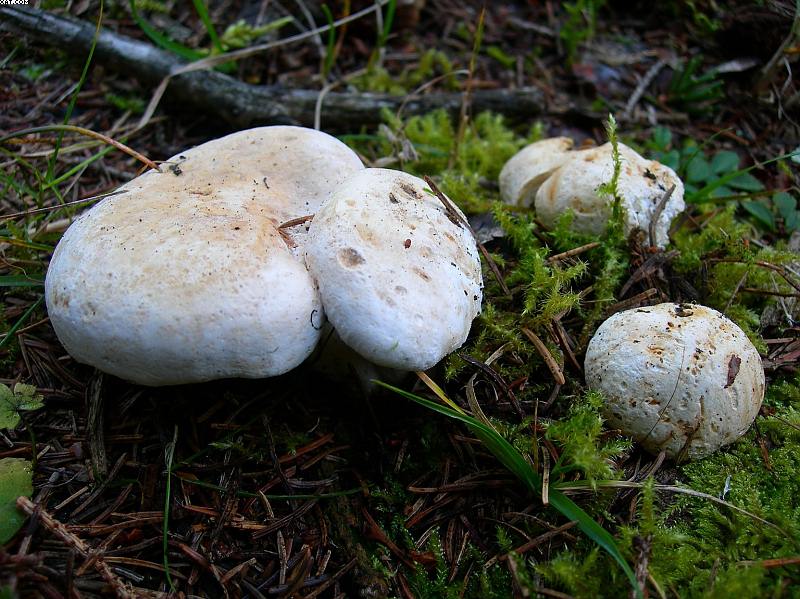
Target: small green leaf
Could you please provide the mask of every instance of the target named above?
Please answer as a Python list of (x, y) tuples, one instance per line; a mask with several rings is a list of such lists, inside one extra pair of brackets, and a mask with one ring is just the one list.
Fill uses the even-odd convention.
[(10, 388), (3, 384), (0, 384), (0, 429), (14, 429), (20, 423), (20, 418), (16, 408), (15, 398), (13, 393)]
[(14, 393), (17, 404), (17, 410), (31, 411), (39, 409), (43, 407), (43, 396), (37, 393), (37, 389), (35, 386), (21, 383), (17, 383), (14, 387), (13, 393)]
[(0, 429), (13, 429), (17, 427), (21, 420), (20, 411), (30, 411), (43, 408), (42, 395), (36, 393), (36, 387), (29, 385), (19, 383), (15, 385), (13, 392), (7, 385), (0, 384)]
[(663, 127), (657, 127), (653, 133), (653, 141), (656, 147), (661, 150), (666, 151), (669, 147), (671, 143), (672, 137), (670, 129)]
[(763, 190), (763, 186), (761, 182), (751, 174), (744, 172), (728, 182), (728, 185), (733, 188), (738, 190), (754, 192)]
[(676, 171), (680, 168), (680, 153), (676, 150), (671, 150), (665, 153), (660, 161), (665, 165), (671, 168)]
[(694, 183), (698, 183), (706, 181), (712, 176), (712, 173), (710, 165), (706, 159), (699, 155), (696, 155), (689, 163), (687, 166), (686, 176), (688, 181)]
[(493, 45), (487, 47), (486, 51), (487, 55), (496, 60), (506, 68), (508, 69), (513, 68), (516, 64), (516, 58), (507, 54), (499, 46)]
[(785, 220), (788, 216), (796, 212), (797, 206), (797, 200), (790, 194), (786, 192), (780, 192), (773, 195), (772, 201), (778, 211)]
[(2, 458), (0, 462), (0, 545), (7, 543), (18, 532), (25, 520), (25, 516), (16, 508), (16, 501), (18, 497), (23, 496), (29, 497), (33, 494), (32, 473), (32, 467), (30, 461), (19, 458)]
[(773, 231), (775, 230), (775, 219), (773, 213), (762, 203), (755, 201), (746, 201), (741, 203), (742, 207), (751, 215), (764, 226)]
[(734, 191), (727, 187), (723, 185), (713, 190), (711, 196), (717, 198), (726, 197), (734, 195)]
[(721, 175), (733, 171), (737, 169), (740, 161), (739, 157), (735, 152), (729, 151), (721, 151), (714, 155), (711, 164), (711, 169), (715, 175)]
[(784, 226), (787, 231), (790, 232), (800, 229), (800, 212), (796, 211), (789, 215), (784, 218)]

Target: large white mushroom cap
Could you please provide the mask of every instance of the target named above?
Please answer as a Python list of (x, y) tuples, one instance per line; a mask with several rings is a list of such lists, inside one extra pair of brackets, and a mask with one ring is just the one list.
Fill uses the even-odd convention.
[(586, 385), (603, 392), (608, 402), (604, 411), (609, 424), (631, 436), (652, 454), (664, 450), (672, 458), (700, 458), (734, 441), (746, 432), (757, 415), (764, 396), (765, 379), (760, 357), (756, 349), (741, 329), (717, 311), (700, 305), (664, 303), (656, 306), (637, 308), (615, 314), (601, 325), (588, 345), (585, 362)]
[(197, 382), (226, 377), (268, 377), (286, 372), (301, 363), (315, 347), (324, 318), (317, 288), (300, 257), (304, 230), (293, 230), (293, 239), (277, 228), (282, 222), (315, 212), (332, 188), (363, 166), (357, 156), (342, 143), (325, 133), (297, 127), (279, 126), (246, 130), (202, 145), (175, 156), (159, 172), (149, 171), (120, 188), (124, 193), (106, 199), (84, 214), (69, 228), (55, 250), (46, 278), (46, 300), (50, 319), (61, 342), (76, 360), (140, 384), (161, 385)]
[(572, 154), (573, 140), (566, 137), (558, 137), (544, 139), (533, 143), (525, 147), (508, 160), (501, 171), (499, 177), (499, 186), (502, 199), (507, 204), (520, 207), (530, 207), (534, 202), (536, 193), (543, 182), (551, 175), (553, 171), (570, 158)]
[(481, 311), (482, 281), (479, 253), (471, 233), (458, 218), (448, 216), (444, 206), (421, 179), (401, 172), (385, 169), (367, 169), (355, 174), (337, 189), (316, 215), (311, 225), (306, 250), (307, 263), (318, 284), (327, 316), (344, 342), (374, 364), (405, 370), (423, 370), (429, 368), (465, 342), (473, 319)]
[[(573, 230), (594, 234), (602, 234), (611, 213), (612, 197), (597, 192), (600, 186), (611, 181), (614, 170), (611, 144), (607, 143), (599, 147), (570, 153), (565, 161), (546, 178), (537, 191), (534, 203), (537, 215), (546, 225), (553, 225), (560, 215), (570, 209), (574, 212)], [(647, 231), (660, 201), (670, 187), (675, 187), (656, 224), (656, 246), (663, 247), (667, 246), (669, 228), (673, 218), (685, 209), (683, 183), (672, 169), (656, 161), (646, 160), (630, 148), (620, 143), (621, 170), (617, 187), (626, 215), (626, 232), (630, 233), (635, 227)]]

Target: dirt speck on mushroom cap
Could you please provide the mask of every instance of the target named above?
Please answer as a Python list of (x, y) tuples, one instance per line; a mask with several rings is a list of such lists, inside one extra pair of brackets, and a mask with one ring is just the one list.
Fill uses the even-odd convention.
[(406, 173), (384, 169), (367, 169), (354, 175), (338, 188), (317, 214), (310, 228), (306, 252), (307, 265), (318, 282), (323, 303), (329, 319), (345, 343), (376, 364), (404, 370), (425, 370), (466, 341), (472, 321), (481, 309), (482, 279), (479, 256), (475, 242), (467, 228), (451, 221), (440, 200), (429, 192), (424, 181)]
[(668, 303), (625, 311), (614, 315), (601, 325), (587, 348), (585, 367), (587, 385), (602, 391), (608, 400), (604, 412), (610, 426), (618, 428), (654, 453), (664, 449), (670, 457), (700, 458), (734, 441), (748, 430), (758, 412), (764, 395), (765, 379), (759, 354), (747, 337), (734, 323), (713, 309), (697, 305)]

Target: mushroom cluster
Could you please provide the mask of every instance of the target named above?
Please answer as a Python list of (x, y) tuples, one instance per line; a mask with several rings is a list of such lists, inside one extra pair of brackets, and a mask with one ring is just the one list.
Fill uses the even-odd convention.
[(700, 458), (736, 440), (748, 430), (759, 411), (765, 392), (765, 377), (758, 351), (739, 327), (717, 311), (700, 305), (664, 303), (659, 305), (632, 309), (615, 314), (600, 326), (588, 346), (585, 361), (586, 384), (603, 392), (607, 402), (604, 413), (610, 425), (631, 436), (647, 450), (655, 454), (664, 449), (667, 456), (675, 459)]
[(467, 230), (418, 178), (394, 170), (365, 169), (357, 155), (338, 139), (311, 129), (275, 125), (238, 132), (173, 156), (162, 169), (141, 175), (79, 217), (66, 232), (55, 251), (47, 274), (45, 295), (50, 319), (61, 342), (75, 359), (122, 378), (145, 385), (171, 385), (231, 377), (258, 378), (283, 374), (303, 362), (318, 344), (327, 315), (343, 340), (369, 361), (395, 369), (426, 370), (464, 342), (481, 303), (482, 281), (477, 246)]
[[(515, 206), (535, 208), (537, 215), (545, 225), (552, 226), (561, 214), (571, 209), (574, 215), (573, 229), (582, 233), (602, 234), (611, 212), (611, 197), (598, 191), (600, 187), (610, 181), (614, 172), (614, 164), (611, 143), (587, 149), (573, 150), (573, 140), (558, 136), (536, 142), (522, 149), (505, 164), (499, 176), (500, 193), (505, 203)], [(667, 244), (669, 228), (673, 218), (685, 209), (683, 183), (672, 169), (655, 161), (645, 159), (629, 147), (618, 143), (621, 165), (617, 187), (626, 216), (626, 233), (638, 229), (648, 231), (652, 220), (656, 218), (654, 245), (664, 248)], [(664, 197), (668, 198), (663, 207), (658, 207)], [(674, 190), (667, 196), (668, 191), (674, 186)]]

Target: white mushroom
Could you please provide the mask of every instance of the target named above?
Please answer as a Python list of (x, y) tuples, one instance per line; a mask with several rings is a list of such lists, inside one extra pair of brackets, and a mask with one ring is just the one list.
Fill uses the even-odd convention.
[(280, 125), (243, 131), (202, 145), (175, 156), (157, 172), (151, 170), (122, 187), (121, 194), (108, 198), (81, 216), (65, 234), (54, 253), (46, 280), (46, 300), (50, 319), (61, 342), (74, 359), (136, 383), (155, 385), (187, 383), (227, 377), (263, 377), (281, 374), (300, 364), (314, 349), (324, 317), (316, 286), (302, 261), (303, 227), (293, 230), (294, 240), (277, 228), (282, 222), (315, 212), (332, 187), (363, 167), (357, 156), (341, 142), (319, 131)]
[(504, 202), (513, 206), (528, 207), (533, 204), (536, 193), (541, 185), (553, 172), (557, 168), (571, 157), (573, 144), (572, 139), (565, 137), (556, 137), (538, 141), (525, 147), (507, 161), (499, 175), (499, 184), (501, 196)]
[(466, 340), (472, 321), (481, 309), (482, 281), (479, 255), (472, 234), (460, 220), (464, 218), (460, 211), (451, 214), (421, 179), (401, 172), (384, 169), (367, 169), (354, 175), (336, 189), (316, 215), (311, 225), (306, 250), (307, 263), (318, 284), (328, 318), (346, 344), (375, 364), (403, 370), (424, 370), (434, 365)]
[(765, 379), (760, 357), (756, 349), (739, 327), (715, 310), (699, 305), (666, 303), (617, 313), (602, 324), (588, 345), (585, 362), (586, 385), (604, 392), (607, 402), (604, 412), (609, 424), (631, 436), (653, 454), (663, 450), (672, 458), (700, 458), (737, 439), (747, 431), (758, 413), (764, 395)]
[[(545, 225), (553, 225), (560, 215), (570, 208), (574, 214), (573, 229), (580, 232), (595, 234), (602, 234), (610, 215), (612, 198), (605, 194), (598, 193), (598, 188), (611, 180), (613, 173), (612, 145), (607, 143), (600, 147), (573, 152), (541, 185), (536, 193), (535, 206), (537, 215)], [(626, 215), (626, 232), (630, 233), (635, 227), (647, 231), (659, 203), (669, 188), (674, 185), (675, 189), (663, 209), (656, 224), (656, 246), (665, 247), (668, 242), (668, 231), (673, 218), (685, 209), (683, 183), (673, 170), (655, 161), (646, 160), (624, 144), (619, 144), (621, 160), (621, 170), (617, 187)]]

